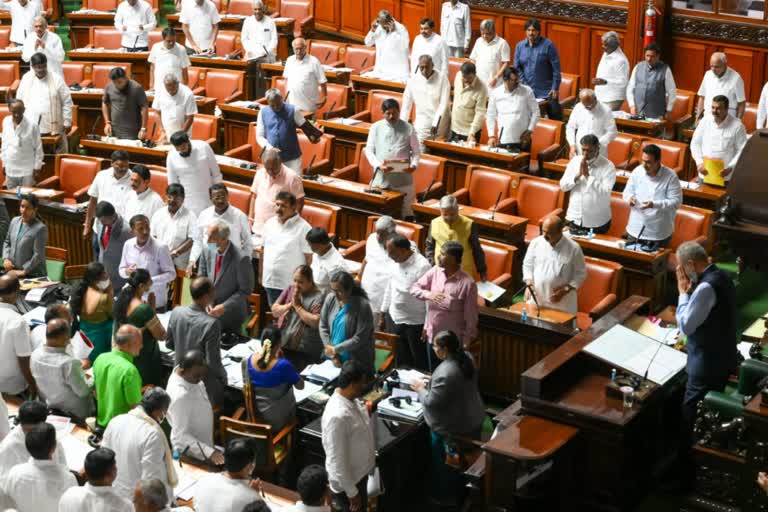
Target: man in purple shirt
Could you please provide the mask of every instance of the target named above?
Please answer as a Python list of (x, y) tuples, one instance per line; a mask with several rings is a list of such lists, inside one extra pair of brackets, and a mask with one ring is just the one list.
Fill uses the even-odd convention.
[[(466, 350), (477, 333), (478, 316), (477, 303), (477, 288), (473, 279), (460, 268), (463, 254), (463, 246), (455, 241), (448, 241), (442, 245), (438, 260), (438, 264), (421, 277), (410, 289), (412, 295), (427, 302), (427, 316), (425, 327), (427, 341), (430, 345), (435, 334), (445, 330), (450, 330), (456, 333), (462, 341), (463, 346)], [(438, 363), (431, 347), (427, 346), (430, 370)]]

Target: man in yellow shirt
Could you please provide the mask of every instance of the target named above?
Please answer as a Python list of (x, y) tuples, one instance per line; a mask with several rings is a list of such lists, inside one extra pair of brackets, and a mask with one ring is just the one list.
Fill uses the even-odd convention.
[(441, 215), (431, 221), (430, 228), (426, 243), (426, 256), (429, 261), (437, 263), (437, 258), (444, 243), (448, 241), (455, 241), (461, 244), (464, 250), (464, 256), (461, 263), (462, 269), (470, 276), (476, 276), (475, 269), (480, 276), (481, 281), (487, 281), (487, 270), (484, 253), (479, 240), (478, 228), (470, 218), (459, 214), (459, 207), (457, 199), (453, 196), (447, 195), (442, 197), (439, 204)]

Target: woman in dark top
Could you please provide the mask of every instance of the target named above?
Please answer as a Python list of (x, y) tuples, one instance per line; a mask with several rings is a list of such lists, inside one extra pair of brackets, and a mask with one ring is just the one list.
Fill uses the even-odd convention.
[(70, 299), (70, 309), (75, 318), (79, 320), (79, 328), (93, 344), (93, 348), (87, 358), (93, 363), (100, 354), (111, 351), (111, 343), (113, 327), (113, 299), (114, 293), (112, 285), (102, 263), (92, 261), (86, 268), (85, 273)]
[(254, 407), (253, 413), (258, 420), (271, 425), (275, 431), (279, 431), (295, 417), (296, 409), (295, 397), (292, 388), (303, 389), (304, 383), (300, 375), (289, 360), (284, 357), (281, 348), (281, 333), (279, 329), (272, 327), (268, 327), (263, 330), (261, 338), (263, 348), (244, 361), (243, 376), (246, 397), (251, 396)]
[(12, 219), (4, 241), (2, 255), (3, 259), (2, 263), (6, 272), (15, 274), (20, 278), (24, 277), (33, 278), (47, 275), (46, 260), (46, 250), (48, 231), (46, 226), (37, 215), (39, 203), (37, 196), (29, 194), (23, 194), (19, 203), (20, 215)]
[[(157, 385), (161, 383), (162, 375), (161, 354), (157, 341), (166, 339), (166, 331), (155, 313), (155, 295), (151, 292), (152, 282), (149, 272), (145, 269), (136, 269), (130, 276), (126, 284), (120, 291), (115, 301), (113, 314), (115, 321), (116, 329), (127, 323), (139, 328), (142, 332), (143, 340), (143, 346), (138, 356), (134, 359), (134, 363), (139, 371), (144, 386), (150, 384)], [(143, 295), (148, 294), (147, 302), (143, 302)]]

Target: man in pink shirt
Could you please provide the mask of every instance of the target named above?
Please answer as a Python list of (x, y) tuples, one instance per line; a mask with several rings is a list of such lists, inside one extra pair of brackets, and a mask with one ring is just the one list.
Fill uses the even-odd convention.
[(253, 221), (252, 230), (254, 234), (261, 235), (264, 223), (276, 214), (275, 205), (275, 198), (278, 192), (291, 192), (297, 199), (297, 209), (300, 214), (303, 207), (305, 194), (301, 177), (283, 164), (278, 151), (273, 149), (267, 149), (262, 156), (263, 167), (256, 172), (251, 189), (254, 195)]
[[(421, 277), (410, 289), (412, 295), (427, 302), (427, 317), (425, 325), (427, 341), (431, 344), (434, 335), (442, 331), (450, 330), (456, 333), (462, 341), (463, 346), (466, 350), (477, 333), (478, 316), (477, 303), (477, 287), (473, 279), (460, 268), (464, 249), (459, 242), (449, 241), (443, 244), (438, 259), (438, 264)], [(437, 362), (432, 349), (427, 346), (431, 371)]]

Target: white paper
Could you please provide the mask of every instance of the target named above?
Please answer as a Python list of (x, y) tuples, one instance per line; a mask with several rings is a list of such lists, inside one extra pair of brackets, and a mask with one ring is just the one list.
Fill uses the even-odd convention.
[(45, 317), (46, 307), (38, 306), (23, 315), (24, 320), (26, 321), (28, 325), (37, 324), (45, 324)]
[(413, 402), (410, 404), (403, 400), (400, 403), (400, 407), (396, 407), (391, 401), (394, 397), (389, 397), (378, 403), (377, 410), (388, 415), (400, 417), (413, 420), (419, 420), (423, 415), (423, 405), (418, 402)]
[(29, 302), (34, 302), (39, 303), (42, 299), (44, 294), (48, 288), (46, 287), (40, 287), (29, 290), (25, 298)]
[(91, 446), (72, 435), (67, 433), (56, 436), (64, 449), (64, 450), (68, 468), (73, 471), (78, 472), (84, 468), (84, 460), (87, 454), (94, 449)]
[(170, 311), (162, 313), (157, 313), (158, 320), (159, 320), (163, 327), (167, 330), (169, 324), (171, 313)]
[(358, 274), (360, 271), (363, 263), (348, 259), (344, 259), (345, 265), (348, 271), (353, 274)]
[(300, 390), (294, 387), (293, 386), (293, 391), (296, 403), (298, 404), (302, 402), (308, 398), (313, 394), (321, 390), (323, 386), (304, 380), (304, 388)]
[(340, 368), (336, 367), (332, 360), (325, 360), (320, 364), (308, 365), (301, 373), (301, 375), (311, 379), (314, 379), (326, 383), (335, 380), (340, 375)]
[(235, 358), (243, 359), (249, 357), (254, 353), (261, 349), (261, 341), (254, 339), (252, 339), (245, 343), (240, 343), (234, 346), (227, 351), (228, 356)]
[(227, 375), (228, 385), (231, 387), (238, 389), (243, 389), (243, 382), (241, 366), (240, 364), (231, 364), (224, 367)]
[(753, 344), (750, 342), (740, 342), (737, 347), (739, 351), (744, 358), (746, 360), (751, 358), (750, 351), (751, 348)]
[(414, 401), (418, 402), (419, 401), (417, 392), (401, 388), (394, 388), (391, 395), (393, 398), (404, 397), (410, 397)]
[(429, 380), (429, 376), (423, 373), (416, 370), (410, 369), (398, 369), (398, 376), (401, 382), (411, 385), (417, 381)]
[(479, 281), (476, 283), (477, 287), (478, 296), (483, 297), (482, 298), (491, 302), (495, 301), (503, 295), (507, 290), (489, 281)]

